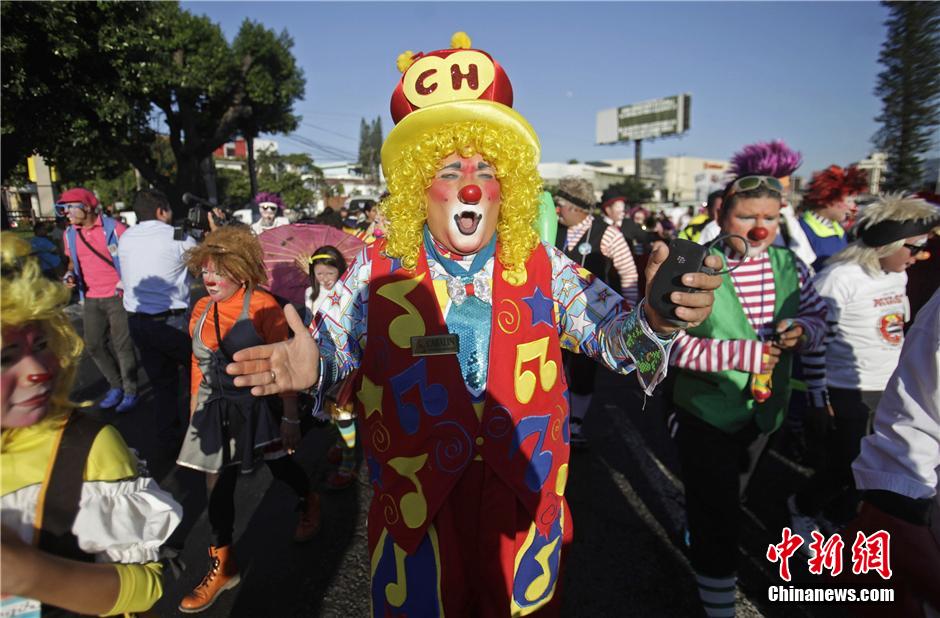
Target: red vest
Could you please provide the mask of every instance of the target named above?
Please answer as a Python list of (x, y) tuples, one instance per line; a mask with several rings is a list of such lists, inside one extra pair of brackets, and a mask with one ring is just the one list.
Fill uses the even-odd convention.
[(370, 510), (370, 522), (387, 528), (397, 544), (410, 553), (416, 549), (436, 513), (471, 461), (479, 455), (515, 493), (545, 536), (558, 516), (567, 477), (569, 456), (568, 407), (552, 291), (551, 264), (545, 251), (538, 247), (526, 263), (525, 281), (515, 286), (506, 281), (501, 263), (496, 259), (493, 280), (493, 306), (486, 399), (478, 416), (463, 380), (456, 355), (412, 356), (411, 337), (447, 334), (423, 247), (415, 271), (408, 271), (384, 255), (384, 239), (373, 244), (366, 345), (356, 385), (357, 412), (364, 428), (363, 441), (375, 495)]

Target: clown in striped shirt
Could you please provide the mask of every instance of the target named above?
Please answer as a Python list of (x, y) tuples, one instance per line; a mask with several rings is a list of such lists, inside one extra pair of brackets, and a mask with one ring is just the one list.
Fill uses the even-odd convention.
[[(581, 178), (567, 177), (560, 180), (555, 196), (560, 218), (555, 246), (574, 262), (622, 294), (629, 307), (636, 306), (638, 299), (638, 275), (632, 254), (622, 232), (616, 227), (609, 225), (600, 217), (596, 218), (591, 214), (595, 207), (594, 190), (590, 182)], [(568, 380), (570, 403), (571, 445), (584, 446), (586, 441), (581, 432), (582, 422), (591, 406), (597, 365), (585, 356), (567, 352), (563, 357)]]

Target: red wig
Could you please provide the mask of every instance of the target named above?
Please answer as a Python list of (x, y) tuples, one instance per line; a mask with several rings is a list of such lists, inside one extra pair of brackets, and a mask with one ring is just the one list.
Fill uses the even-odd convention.
[(866, 172), (854, 166), (849, 167), (844, 169), (836, 165), (831, 165), (826, 169), (813, 175), (804, 198), (804, 203), (811, 208), (822, 208), (839, 202), (849, 196), (861, 193), (869, 186)]

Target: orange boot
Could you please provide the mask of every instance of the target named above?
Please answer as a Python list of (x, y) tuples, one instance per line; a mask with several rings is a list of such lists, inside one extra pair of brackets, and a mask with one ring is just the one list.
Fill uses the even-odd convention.
[(297, 526), (295, 530), (294, 539), (295, 542), (306, 542), (313, 538), (318, 532), (320, 525), (320, 497), (318, 493), (314, 492), (309, 492), (306, 497)]
[(210, 563), (209, 570), (203, 579), (181, 602), (178, 609), (184, 613), (198, 613), (210, 608), (221, 593), (236, 586), (240, 583), (240, 579), (232, 545), (222, 547), (209, 546)]

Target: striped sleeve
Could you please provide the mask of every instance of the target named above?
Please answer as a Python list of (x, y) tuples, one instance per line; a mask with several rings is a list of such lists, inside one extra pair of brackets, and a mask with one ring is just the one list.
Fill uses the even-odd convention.
[(621, 294), (631, 307), (636, 307), (639, 298), (638, 275), (635, 263), (631, 252), (622, 233), (619, 229), (609, 225), (605, 230), (601, 240), (601, 251), (603, 255), (611, 260), (620, 277), (621, 283)]
[(825, 354), (825, 339), (828, 331), (826, 322), (829, 308), (817, 291), (811, 280), (811, 272), (804, 262), (796, 258), (800, 287), (800, 301), (798, 313), (795, 321), (803, 327), (806, 340), (800, 347), (804, 352), (821, 350)]
[(674, 366), (692, 371), (709, 372), (736, 370), (753, 373), (759, 373), (761, 366), (761, 358), (764, 344), (756, 340), (724, 340), (696, 337), (681, 330), (674, 344), (670, 362)]
[(828, 402), (826, 369), (825, 362), (825, 350), (827, 345), (834, 338), (838, 324), (829, 320), (827, 334), (822, 347), (814, 350), (809, 350), (801, 354), (803, 377), (807, 386), (807, 391), (810, 405), (814, 407), (825, 407)]
[[(842, 306), (846, 303), (848, 290), (828, 269), (816, 275), (811, 282), (811, 291), (824, 307), (825, 333), (822, 344), (815, 347), (807, 346), (802, 355), (803, 375), (806, 382), (810, 404), (816, 407), (824, 407), (828, 401), (826, 363), (826, 350), (829, 343), (837, 336)], [(801, 288), (801, 310), (804, 301)]]

